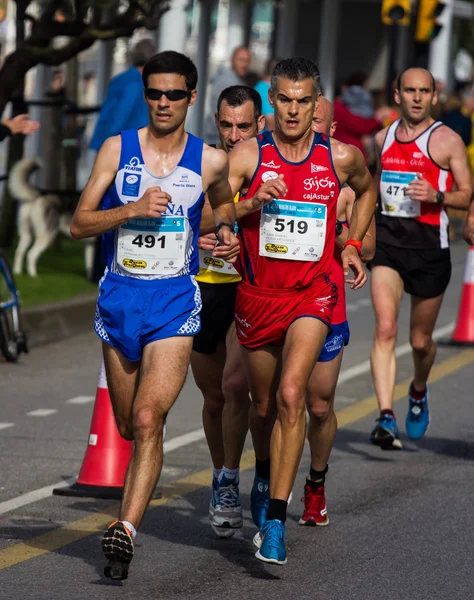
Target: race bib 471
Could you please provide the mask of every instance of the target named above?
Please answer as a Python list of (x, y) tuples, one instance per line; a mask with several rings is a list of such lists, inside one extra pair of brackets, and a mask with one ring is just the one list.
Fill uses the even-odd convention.
[(417, 178), (417, 174), (409, 172), (389, 171), (383, 170), (381, 175), (380, 188), (380, 192), (382, 204), (382, 214), (391, 217), (413, 218), (421, 215), (421, 206), (419, 201), (413, 200), (406, 194), (409, 184)]

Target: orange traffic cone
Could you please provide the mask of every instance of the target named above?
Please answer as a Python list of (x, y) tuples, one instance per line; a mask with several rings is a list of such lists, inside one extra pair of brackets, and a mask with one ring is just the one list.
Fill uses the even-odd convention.
[(456, 326), (450, 342), (451, 345), (474, 345), (474, 246), (470, 246), (468, 252), (465, 269), (463, 288)]
[(113, 414), (106, 378), (104, 364), (102, 360), (99, 376), (98, 386), (89, 437), (88, 445), (77, 482), (70, 486), (53, 490), (54, 495), (121, 499), (126, 472), (133, 450), (133, 442), (124, 440), (119, 434)]

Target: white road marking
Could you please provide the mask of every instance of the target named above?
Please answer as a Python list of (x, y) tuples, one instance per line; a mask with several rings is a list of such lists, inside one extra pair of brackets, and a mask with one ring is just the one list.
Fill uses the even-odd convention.
[(80, 405), (89, 403), (94, 401), (94, 397), (92, 396), (77, 396), (66, 401), (66, 404)]
[(4, 422), (0, 422), (0, 430), (6, 429), (14, 426), (16, 424), (14, 423)]
[(41, 417), (48, 416), (57, 412), (59, 411), (56, 409), (38, 409), (36, 410), (25, 413), (27, 414), (27, 416)]
[[(67, 480), (29, 492), (7, 501), (0, 503), (0, 515), (37, 501), (41, 500), (50, 496), (54, 488), (65, 487), (75, 482), (76, 478)], [(163, 449), (165, 454), (174, 450), (205, 439), (204, 429), (200, 428), (164, 442)], [(356, 366), (348, 368), (342, 371), (339, 378), (339, 384), (359, 376), (370, 371), (370, 361), (365, 361)], [(434, 331), (434, 338), (438, 339), (450, 334), (454, 328), (455, 323), (453, 322), (445, 326), (439, 328)], [(396, 355), (399, 357), (411, 352), (411, 348), (409, 344), (403, 344), (396, 349)]]
[[(366, 360), (352, 367), (343, 370), (340, 374), (338, 381), (339, 384), (344, 383), (365, 373), (370, 371), (370, 360)], [(451, 322), (445, 326), (435, 329), (433, 333), (433, 338), (436, 340), (444, 337), (450, 334), (454, 330), (455, 323)], [(405, 344), (398, 346), (395, 351), (396, 356), (399, 357), (403, 356), (411, 352), (411, 347), (409, 343), (405, 343)]]

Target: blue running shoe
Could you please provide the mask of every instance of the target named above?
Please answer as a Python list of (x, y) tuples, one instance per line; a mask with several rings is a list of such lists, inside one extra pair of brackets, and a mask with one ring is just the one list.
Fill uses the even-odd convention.
[(409, 391), (409, 407), (406, 419), (406, 430), (410, 439), (417, 440), (423, 437), (427, 430), (429, 425), (428, 394), (429, 396), (428, 387), (427, 386), (425, 397), (421, 400), (416, 400), (411, 396), (412, 384)]
[(287, 562), (285, 542), (285, 526), (279, 519), (266, 521), (260, 533), (261, 539), (261, 543), (259, 548), (255, 554), (256, 558), (264, 562), (280, 565), (285, 565)]
[(376, 420), (376, 425), (373, 429), (370, 435), (370, 442), (375, 445), (378, 445), (380, 448), (385, 450), (390, 449), (401, 449), (402, 445), (399, 436), (399, 432), (396, 419), (390, 415), (385, 415)]
[(269, 504), (269, 480), (267, 479), (261, 478), (255, 475), (250, 497), (251, 505), (251, 512), (255, 525), (261, 530), (266, 520), (266, 516)]

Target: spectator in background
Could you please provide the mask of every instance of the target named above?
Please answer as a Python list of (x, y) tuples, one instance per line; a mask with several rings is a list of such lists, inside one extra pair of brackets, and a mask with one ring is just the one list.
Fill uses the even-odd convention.
[(459, 91), (460, 106), (440, 116), (440, 120), (447, 126), (454, 130), (462, 139), (466, 147), (470, 146), (472, 142), (472, 116), (474, 112), (474, 90), (471, 84)]
[[(214, 108), (217, 105), (220, 94), (226, 88), (236, 85), (247, 85), (252, 88), (255, 84), (255, 75), (250, 71), (250, 67), (252, 56), (248, 48), (241, 46), (235, 49), (232, 54), (229, 66), (223, 65), (218, 69), (211, 81), (210, 106)], [(215, 123), (213, 110), (207, 115), (205, 123), (205, 141), (210, 144), (215, 144), (219, 143), (219, 138)]]
[(129, 59), (132, 66), (127, 70), (111, 79), (107, 91), (90, 144), (90, 149), (98, 151), (107, 138), (118, 134), (124, 130), (145, 127), (149, 122), (147, 106), (144, 99), (144, 91), (141, 73), (144, 65), (150, 57), (156, 53), (155, 43), (151, 39), (147, 38), (142, 40), (132, 47), (129, 53)]
[(261, 97), (262, 103), (262, 113), (265, 118), (265, 129), (269, 131), (274, 130), (274, 110), (269, 101), (268, 94), (270, 87), (270, 75), (274, 68), (281, 60), (280, 58), (273, 58), (268, 60), (263, 77), (256, 85), (254, 89), (258, 92)]
[(392, 110), (386, 106), (379, 108), (374, 115), (372, 100), (366, 95), (371, 93), (360, 84), (361, 80), (359, 75), (353, 78), (349, 78), (345, 84), (341, 86), (341, 94), (334, 100), (334, 119), (338, 124), (334, 137), (338, 140), (344, 143), (353, 145), (360, 149), (368, 162), (368, 153), (363, 141), (364, 136), (371, 135), (382, 129), (384, 120), (390, 118)]
[(12, 118), (4, 120), (0, 122), (0, 142), (12, 135), (18, 134), (29, 135), (38, 130), (40, 125), (38, 121), (31, 121), (28, 114), (21, 114)]

